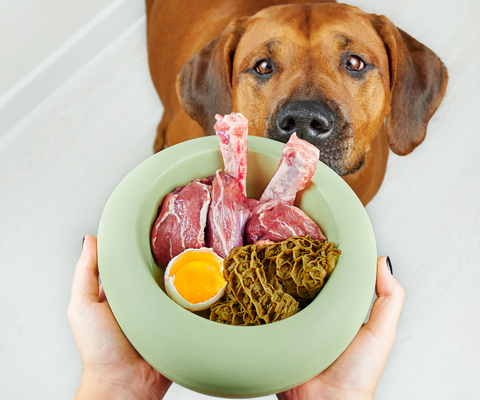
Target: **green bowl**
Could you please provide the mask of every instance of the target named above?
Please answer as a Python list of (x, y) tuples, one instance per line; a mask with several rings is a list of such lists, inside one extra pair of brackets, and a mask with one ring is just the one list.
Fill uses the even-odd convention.
[[(175, 145), (147, 159), (126, 176), (110, 197), (103, 212), (98, 233), (98, 259), (100, 275), (109, 304), (123, 332), (135, 348), (152, 366), (169, 379), (189, 389), (209, 395), (238, 398), (263, 396), (283, 391), (305, 382), (327, 368), (345, 350), (356, 334), (368, 311), (374, 291), (376, 275), (376, 245), (370, 221), (360, 201), (346, 183), (324, 164), (318, 162), (316, 172), (310, 183), (297, 197), (297, 205), (316, 221), (328, 238), (342, 251), (336, 267), (325, 286), (312, 303), (297, 314), (284, 320), (267, 325), (244, 327), (223, 325), (201, 317), (180, 307), (165, 294), (163, 283), (163, 270), (155, 264), (150, 248), (151, 229), (164, 196), (175, 188), (192, 180), (210, 175), (223, 166), (217, 137), (210, 136)], [(283, 147), (282, 143), (259, 137), (248, 137), (248, 197), (258, 198), (276, 170)]]

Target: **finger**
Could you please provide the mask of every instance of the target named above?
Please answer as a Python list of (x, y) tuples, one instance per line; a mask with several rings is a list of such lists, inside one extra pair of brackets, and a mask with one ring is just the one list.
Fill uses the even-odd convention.
[(101, 285), (100, 283), (98, 297), (98, 301), (102, 303), (102, 302), (106, 302), (106, 298), (102, 283)]
[(378, 338), (382, 338), (392, 345), (395, 338), (395, 334), (398, 322), (405, 297), (405, 293), (403, 289), (393, 276), (388, 267), (386, 261), (387, 257), (380, 257), (377, 262), (377, 277), (376, 290), (377, 298), (374, 303), (371, 311), (369, 320), (363, 328), (366, 328)]
[(327, 371), (333, 372), (347, 370), (361, 377), (361, 383), (356, 382), (356, 390), (362, 388), (367, 391), (375, 388), (382, 373), (395, 339), (396, 329), (404, 298), (404, 291), (390, 272), (386, 264), (386, 257), (380, 257), (377, 261), (377, 274), (376, 291), (378, 296), (373, 305), (368, 322), (361, 327), (354, 339), (345, 351)]
[(87, 304), (93, 302), (98, 302), (99, 287), (96, 245), (96, 237), (89, 235), (87, 235), (84, 240), (83, 249), (79, 260), (76, 266), (72, 288), (71, 303), (73, 305)]

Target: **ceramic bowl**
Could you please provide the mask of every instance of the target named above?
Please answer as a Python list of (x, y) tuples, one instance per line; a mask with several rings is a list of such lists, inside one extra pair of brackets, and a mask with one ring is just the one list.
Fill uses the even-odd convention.
[[(151, 230), (164, 196), (178, 186), (212, 174), (223, 165), (216, 136), (210, 136), (175, 145), (147, 159), (126, 176), (110, 197), (103, 212), (98, 233), (98, 259), (100, 275), (109, 304), (123, 332), (136, 349), (152, 366), (169, 379), (185, 387), (205, 394), (223, 397), (254, 397), (277, 393), (301, 384), (327, 368), (347, 347), (359, 329), (369, 309), (374, 291), (376, 275), (376, 245), (370, 221), (360, 201), (346, 183), (324, 164), (318, 162), (316, 173), (305, 189), (297, 195), (296, 204), (318, 223), (324, 233), (342, 251), (336, 267), (325, 286), (310, 305), (293, 316), (268, 325), (244, 327), (223, 325), (201, 317), (182, 308), (166, 295), (163, 283), (163, 270), (155, 264), (150, 247)], [(249, 197), (258, 198), (275, 172), (281, 156), (282, 143), (259, 137), (249, 137), (248, 150), (247, 192)]]

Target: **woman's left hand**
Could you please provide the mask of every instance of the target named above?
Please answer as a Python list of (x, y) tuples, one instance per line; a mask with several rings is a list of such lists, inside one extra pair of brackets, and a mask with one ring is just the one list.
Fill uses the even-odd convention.
[(89, 235), (85, 237), (82, 254), (76, 266), (70, 303), (68, 307), (68, 316), (73, 334), (83, 363), (83, 371), (80, 386), (75, 398), (101, 399), (128, 398), (162, 399), (171, 384), (169, 380), (164, 377), (144, 360), (132, 346), (124, 335), (113, 315), (106, 298), (102, 286), (99, 286), (96, 244), (96, 238)]

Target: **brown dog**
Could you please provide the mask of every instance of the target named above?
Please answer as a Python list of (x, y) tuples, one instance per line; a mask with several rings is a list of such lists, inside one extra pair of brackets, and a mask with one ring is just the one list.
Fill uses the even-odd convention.
[(147, 0), (148, 43), (149, 63), (152, 79), (164, 107), (164, 114), (158, 128), (154, 149), (156, 153), (165, 147), (190, 139), (213, 134), (214, 115), (240, 111), (249, 121), (249, 134), (268, 137), (285, 143), (293, 132), (320, 148), (320, 160), (344, 178), (365, 205), (372, 199), (381, 185), (385, 172), (389, 148), (398, 155), (407, 155), (425, 139), (427, 124), (445, 95), (448, 76), (445, 66), (432, 51), (393, 25), (386, 17), (364, 13), (356, 7), (342, 4), (297, 4), (277, 5), (285, 2), (268, 0), (244, 1), (171, 1)]

